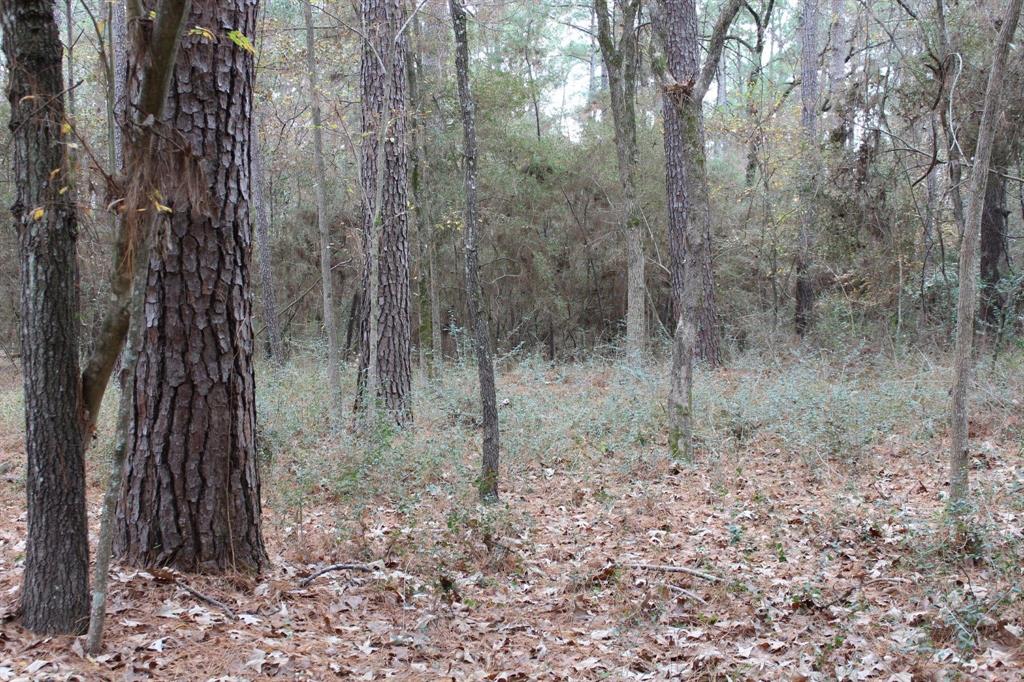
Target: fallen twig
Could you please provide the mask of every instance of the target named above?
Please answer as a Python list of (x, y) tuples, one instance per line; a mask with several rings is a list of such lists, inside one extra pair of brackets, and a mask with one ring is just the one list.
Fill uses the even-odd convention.
[(692, 591), (670, 584), (666, 584), (666, 587), (673, 592), (694, 600), (706, 606), (708, 605), (708, 602)]
[(202, 593), (177, 579), (175, 584), (196, 598), (219, 609), (225, 613), (230, 619), (235, 620), (237, 617), (232, 609), (222, 602), (214, 598)]
[(349, 570), (361, 572), (372, 572), (378, 568), (376, 566), (364, 564), (342, 563), (327, 566), (304, 579), (299, 584), (300, 587), (306, 587), (319, 577), (330, 572), (344, 570)]
[(634, 564), (627, 564), (628, 568), (648, 570), (651, 571), (675, 573), (681, 573), (704, 579), (713, 582), (722, 582), (724, 578), (695, 569), (685, 567), (666, 565)]

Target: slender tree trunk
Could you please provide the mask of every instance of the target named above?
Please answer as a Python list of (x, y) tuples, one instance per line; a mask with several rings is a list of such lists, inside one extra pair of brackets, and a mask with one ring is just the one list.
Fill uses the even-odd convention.
[(978, 246), (991, 158), (998, 118), (1010, 41), (1015, 33), (1022, 7), (1022, 0), (1010, 0), (998, 35), (987, 85), (970, 183), (970, 188), (959, 261), (959, 287), (955, 360), (952, 387), (951, 414), (950, 488), (949, 507), (954, 514), (961, 514), (968, 493), (969, 477), (969, 444), (967, 388), (970, 381), (975, 317), (977, 306)]
[(645, 258), (643, 247), (643, 223), (636, 191), (636, 177), (638, 158), (635, 101), (636, 93), (637, 33), (640, 5), (639, 0), (618, 0), (622, 10), (622, 29), (617, 43), (614, 34), (614, 20), (609, 11), (607, 0), (595, 0), (594, 8), (598, 26), (598, 40), (602, 53), (605, 72), (608, 76), (619, 177), (623, 193), (622, 230), (626, 238), (627, 276), (626, 353), (630, 362), (636, 363), (642, 359), (647, 344), (646, 317)]
[(816, 215), (815, 204), (817, 200), (818, 162), (818, 56), (819, 15), (818, 0), (802, 0), (800, 26), (801, 60), (801, 135), (805, 161), (801, 180), (800, 221), (795, 269), (796, 273), (795, 308), (795, 330), (801, 338), (809, 330), (812, 320), (815, 293), (814, 288), (812, 255)]
[(26, 480), (28, 537), (26, 542), (22, 605), (25, 627), (37, 633), (83, 633), (88, 621), (88, 542), (85, 502), (84, 445), (79, 423), (80, 395), (78, 356), (78, 292), (76, 250), (77, 228), (75, 207), (64, 188), (69, 181), (69, 163), (61, 137), (64, 120), (62, 54), (53, 0), (23, 0), (0, 5), (4, 53), (7, 65), (15, 197), (12, 212), (18, 238), (21, 269), (21, 337), (25, 402), (27, 466)]
[(342, 401), (339, 362), (338, 333), (335, 315), (334, 288), (333, 284), (331, 240), (326, 209), (326, 193), (324, 185), (326, 176), (323, 154), (321, 109), (311, 4), (310, 0), (306, 0), (303, 5), (306, 34), (306, 65), (313, 119), (313, 155), (316, 175), (314, 185), (320, 243), (320, 259), (323, 301), (323, 315), (328, 344), (328, 374), (330, 395), (340, 421)]
[(478, 240), (477, 163), (478, 157), (475, 122), (475, 105), (469, 82), (469, 57), (466, 13), (461, 0), (449, 0), (456, 43), (456, 73), (464, 134), (465, 206), (464, 244), (465, 256), (465, 281), (469, 322), (475, 342), (483, 419), (482, 468), (479, 484), (480, 499), (485, 503), (496, 502), (498, 498), (499, 456), (499, 431), (494, 371), (490, 337), (479, 277)]
[(999, 319), (1005, 301), (998, 288), (1003, 272), (1004, 264), (1008, 269), (1009, 261), (1007, 222), (1009, 214), (1006, 205), (1007, 178), (1002, 174), (1008, 166), (1008, 137), (1004, 131), (998, 130), (994, 141), (989, 174), (987, 178), (981, 224), (980, 237), (981, 309), (979, 316), (983, 330), (996, 330), (1000, 323)]
[[(134, 377), (132, 415), (114, 545), (116, 553), (133, 566), (170, 566), (195, 573), (261, 569), (268, 562), (261, 534), (260, 484), (254, 442), (255, 416), (251, 290), (251, 122), (254, 60), (251, 50), (226, 35), (229, 30), (247, 38), (255, 33), (257, 0), (193, 0), (186, 24), (222, 32), (214, 42), (197, 33), (183, 36), (173, 75), (170, 100), (162, 118), (176, 146), (187, 149), (186, 166), (152, 174), (161, 181), (158, 189), (171, 213), (159, 208), (158, 230), (144, 275), (145, 318)], [(149, 163), (161, 164), (175, 161), (167, 154), (153, 154)]]
[(257, 215), (256, 226), (256, 237), (263, 309), (263, 314), (268, 336), (270, 357), (275, 363), (281, 364), (287, 360), (287, 352), (285, 348), (278, 312), (269, 235), (271, 220), (265, 193), (266, 187), (264, 175), (264, 156), (258, 141), (254, 139), (252, 143), (253, 150), (252, 163), (253, 182), (252, 195)]
[(356, 408), (362, 410), (368, 400), (379, 400), (396, 422), (404, 425), (412, 420), (411, 389), (411, 337), (408, 215), (408, 150), (406, 138), (408, 85), (406, 70), (407, 37), (398, 31), (405, 25), (405, 6), (403, 0), (363, 0), (361, 8), (365, 37), (361, 71), (363, 98), (361, 179), (363, 191), (363, 217), (365, 253), (361, 323), (361, 345)]

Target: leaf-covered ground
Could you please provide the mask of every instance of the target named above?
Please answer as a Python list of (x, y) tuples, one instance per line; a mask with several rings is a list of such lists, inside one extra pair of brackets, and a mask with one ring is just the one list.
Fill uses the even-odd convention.
[[(198, 577), (117, 568), (112, 590), (106, 654), (88, 659), (75, 638), (36, 639), (12, 620), (22, 568), (25, 532), (18, 383), (6, 380), (0, 400), (0, 615), (0, 679), (272, 679), (557, 680), (622, 679), (850, 680), (1019, 679), (1024, 675), (1024, 600), (1021, 593), (1024, 509), (1020, 359), (979, 377), (970, 523), (957, 529), (943, 515), (946, 368), (925, 358), (887, 360), (866, 357), (745, 359), (728, 370), (700, 374), (700, 460), (692, 467), (666, 458), (659, 366), (639, 372), (596, 361), (562, 368), (507, 360), (500, 380), (505, 458), (502, 505), (484, 510), (472, 502), (477, 438), (473, 417), (472, 368), (454, 367), (417, 393), (417, 430), (360, 437), (330, 426), (319, 371), (307, 363), (265, 373), (260, 390), (266, 532), (274, 568), (263, 576)], [(90, 498), (94, 533), (107, 444), (101, 442), (90, 457)], [(335, 561), (357, 564), (360, 570), (331, 571), (303, 587), (303, 578)]]

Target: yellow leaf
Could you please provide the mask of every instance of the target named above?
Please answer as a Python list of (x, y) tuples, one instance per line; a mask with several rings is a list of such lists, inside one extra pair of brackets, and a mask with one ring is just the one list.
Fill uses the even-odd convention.
[(41, 207), (37, 207), (32, 211), (31, 216), (34, 221), (38, 221), (42, 219), (45, 214), (45, 210)]
[(212, 42), (216, 40), (214, 33), (210, 30), (204, 27), (196, 25), (189, 30), (189, 35), (193, 35)]
[(173, 210), (168, 206), (154, 200), (153, 204), (158, 213), (172, 214)]
[(61, 172), (61, 168), (59, 167), (52, 170), (49, 176), (49, 179), (52, 180), (56, 178)]
[(73, 130), (72, 125), (66, 120), (61, 127), (61, 133), (64, 135), (70, 134)]
[(69, 188), (66, 186), (62, 186), (58, 191), (59, 195), (63, 195), (67, 192)]

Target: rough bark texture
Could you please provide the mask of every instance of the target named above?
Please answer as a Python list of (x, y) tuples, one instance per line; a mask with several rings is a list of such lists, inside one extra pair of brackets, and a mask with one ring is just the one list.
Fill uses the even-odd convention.
[(64, 121), (62, 56), (53, 0), (22, 0), (0, 4), (4, 53), (8, 67), (7, 93), (11, 112), (12, 153), (16, 197), (12, 209), (21, 265), (21, 335), (26, 424), (27, 472), (26, 476), (28, 529), (22, 597), (25, 628), (41, 633), (82, 633), (88, 623), (88, 545), (85, 503), (84, 450), (79, 422), (78, 311), (76, 247), (77, 231), (75, 208), (67, 192), (60, 192), (68, 181), (69, 166), (61, 140), (61, 128)]
[(818, 99), (818, 58), (819, 13), (818, 0), (802, 0), (800, 21), (801, 67), (801, 136), (805, 161), (801, 180), (800, 221), (795, 269), (796, 273), (794, 322), (797, 334), (803, 336), (811, 326), (815, 293), (812, 275), (812, 250), (816, 216), (815, 205), (817, 195)]
[(303, 4), (306, 36), (306, 67), (309, 84), (313, 123), (313, 154), (315, 169), (314, 189), (316, 200), (318, 229), (320, 238), (320, 260), (323, 303), (323, 316), (328, 345), (328, 356), (327, 361), (330, 395), (334, 403), (336, 414), (340, 417), (342, 405), (339, 360), (338, 330), (335, 318), (335, 303), (332, 268), (331, 238), (326, 211), (326, 191), (324, 186), (326, 175), (323, 153), (321, 109), (311, 4), (308, 0)]
[[(134, 381), (132, 413), (114, 551), (132, 566), (170, 566), (187, 571), (259, 570), (267, 561), (261, 534), (260, 485), (254, 443), (255, 411), (253, 383), (250, 273), (251, 257), (250, 177), (253, 55), (226, 35), (253, 36), (258, 0), (195, 0), (186, 24), (217, 29), (216, 42), (195, 34), (182, 37), (164, 118), (170, 131), (199, 164), (198, 178), (168, 179), (162, 194), (173, 213), (160, 217), (145, 276), (145, 314)], [(202, 202), (186, 185), (201, 184)]]
[(619, 177), (623, 192), (622, 229), (626, 239), (627, 253), (627, 294), (626, 349), (627, 357), (634, 363), (642, 358), (647, 342), (645, 297), (645, 260), (643, 246), (643, 225), (636, 190), (636, 175), (638, 160), (635, 101), (638, 57), (637, 24), (639, 20), (640, 0), (617, 0), (621, 24), (621, 32), (617, 42), (614, 35), (615, 25), (606, 0), (595, 0), (594, 5), (598, 28), (598, 40), (603, 57), (604, 71), (608, 77)]
[(969, 194), (959, 261), (959, 289), (955, 359), (951, 406), (950, 496), (949, 504), (954, 513), (960, 513), (968, 491), (969, 438), (968, 423), (967, 386), (970, 381), (975, 317), (977, 307), (978, 245), (991, 157), (1004, 81), (1004, 75), (1010, 43), (1018, 23), (1023, 0), (1010, 0), (997, 41), (988, 80), (970, 182)]
[[(405, 22), (405, 4), (400, 0), (363, 0), (361, 7), (366, 34), (361, 69), (363, 95), (361, 180), (363, 191), (363, 222), (365, 250), (364, 265), (357, 409), (365, 408), (367, 389), (375, 385), (376, 397), (396, 422), (402, 424), (411, 421), (411, 341), (408, 215), (407, 81), (406, 66), (407, 36), (396, 35)], [(374, 272), (376, 276), (375, 286), (369, 286)], [(375, 351), (375, 362), (371, 363), (370, 354)]]
[(477, 162), (478, 156), (475, 123), (475, 105), (469, 83), (469, 58), (466, 13), (460, 0), (449, 0), (456, 43), (455, 61), (461, 112), (464, 134), (465, 208), (464, 243), (465, 257), (465, 281), (469, 322), (475, 340), (483, 420), (482, 451), (482, 468), (479, 486), (481, 500), (485, 502), (498, 501), (499, 453), (499, 431), (494, 371), (490, 337), (479, 277), (478, 240)]

